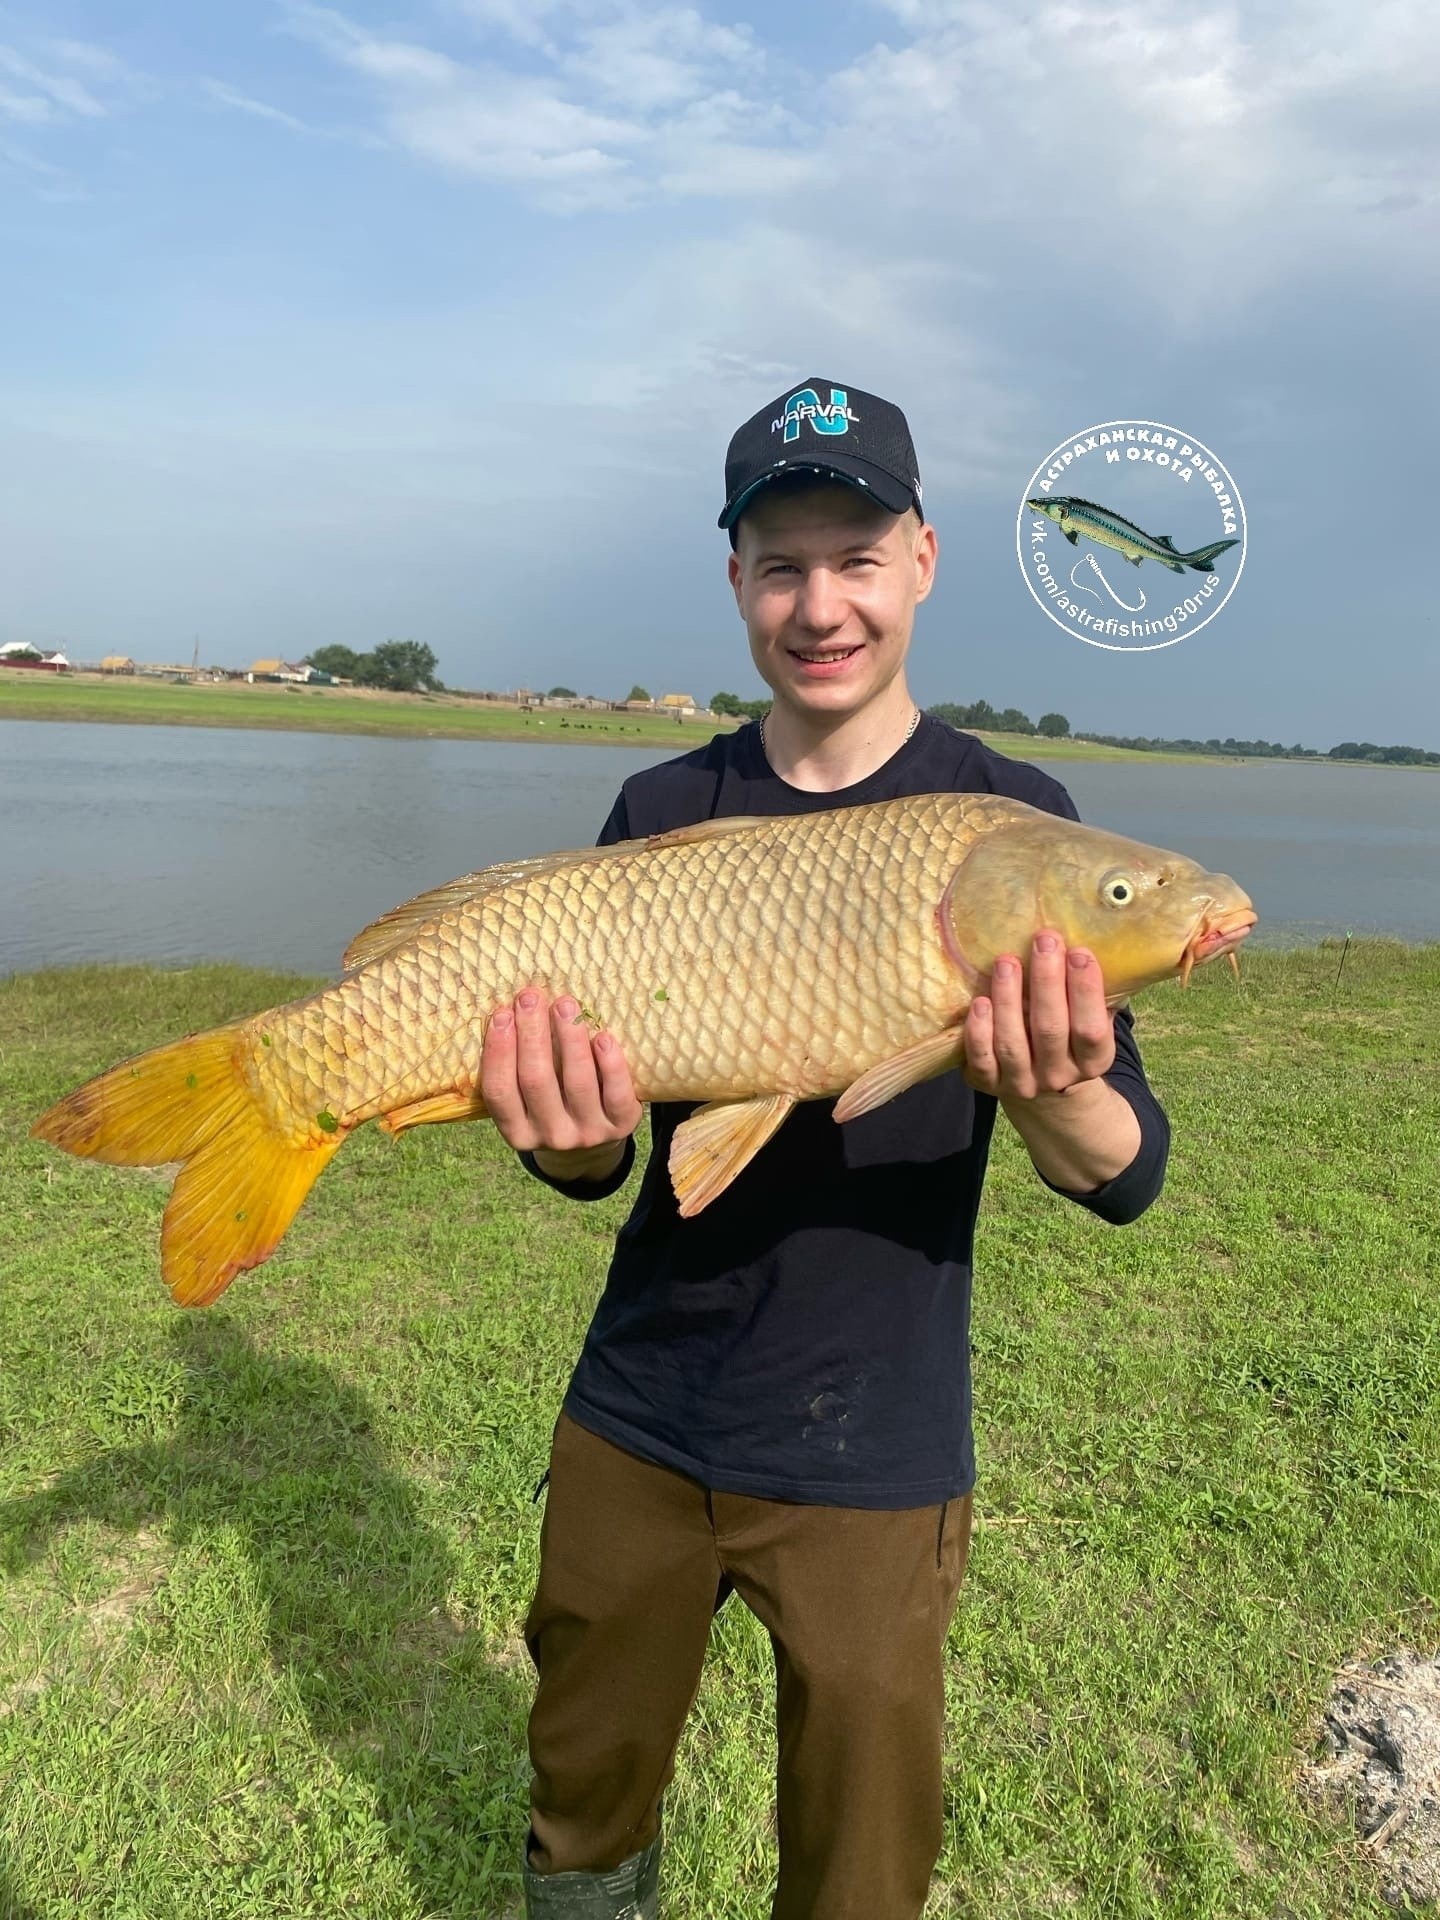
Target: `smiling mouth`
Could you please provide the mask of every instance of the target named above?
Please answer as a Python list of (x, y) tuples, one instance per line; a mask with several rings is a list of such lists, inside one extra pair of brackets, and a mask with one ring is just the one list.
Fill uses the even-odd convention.
[(1180, 963), (1179, 976), (1182, 986), (1187, 986), (1193, 967), (1224, 955), (1229, 958), (1232, 969), (1238, 974), (1238, 963), (1235, 958), (1236, 951), (1258, 920), (1258, 915), (1250, 906), (1233, 908), (1212, 918), (1207, 909), (1186, 947)]
[(824, 664), (849, 658), (861, 650), (859, 646), (845, 648), (817, 651), (804, 651), (796, 649), (789, 650), (793, 658), (809, 664)]

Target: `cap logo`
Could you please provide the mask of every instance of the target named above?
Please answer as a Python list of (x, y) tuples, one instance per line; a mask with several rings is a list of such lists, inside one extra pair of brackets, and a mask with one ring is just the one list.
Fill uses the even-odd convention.
[(806, 387), (786, 399), (782, 415), (772, 421), (771, 432), (782, 431), (785, 443), (795, 442), (800, 436), (802, 423), (807, 423), (815, 432), (827, 435), (846, 434), (852, 422), (859, 424), (859, 417), (849, 408), (847, 390), (830, 388), (830, 405), (824, 405), (814, 390)]

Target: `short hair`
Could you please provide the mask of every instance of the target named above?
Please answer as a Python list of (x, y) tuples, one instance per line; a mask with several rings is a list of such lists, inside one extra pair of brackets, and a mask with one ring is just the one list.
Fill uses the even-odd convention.
[[(796, 471), (768, 480), (753, 498), (772, 497), (778, 489), (791, 493), (834, 486), (846, 487), (852, 494), (863, 491), (837, 476), (813, 472)], [(727, 529), (732, 552), (738, 551), (738, 527), (746, 509), (742, 509)], [(898, 520), (906, 513), (913, 515), (918, 528), (925, 524), (922, 509), (913, 503), (894, 517)]]

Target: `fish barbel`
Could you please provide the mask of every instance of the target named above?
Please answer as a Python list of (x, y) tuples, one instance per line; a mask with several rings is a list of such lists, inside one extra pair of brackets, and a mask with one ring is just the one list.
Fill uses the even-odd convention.
[(1028, 959), (1033, 933), (1046, 926), (1096, 953), (1111, 1003), (1236, 947), (1257, 918), (1241, 888), (1187, 859), (993, 795), (932, 794), (800, 816), (721, 819), (615, 847), (551, 854), (488, 868), (423, 895), (385, 916), (350, 943), (341, 980), (311, 996), (141, 1054), (88, 1081), (41, 1116), (33, 1133), (79, 1156), (130, 1166), (181, 1162), (162, 1225), (162, 1274), (178, 1304), (203, 1305), (274, 1251), (317, 1176), (351, 1131), (373, 1118), (393, 1133), (431, 1122), (485, 1117), (478, 1087), (488, 1016), (529, 984), (578, 1000), (581, 1018), (610, 1031), (625, 1053), (640, 1100), (705, 1102), (675, 1133), (669, 1166), (682, 1215), (692, 1216), (724, 1190), (800, 1101), (836, 1095), (842, 1122), (961, 1062), (963, 1017), (1000, 952)]

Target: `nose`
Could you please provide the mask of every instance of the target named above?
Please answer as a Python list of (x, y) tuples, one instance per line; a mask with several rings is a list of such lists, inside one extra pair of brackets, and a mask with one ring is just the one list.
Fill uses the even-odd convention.
[(794, 614), (797, 624), (807, 632), (819, 635), (834, 632), (844, 623), (848, 610), (837, 576), (828, 568), (818, 567), (805, 571), (796, 599)]

